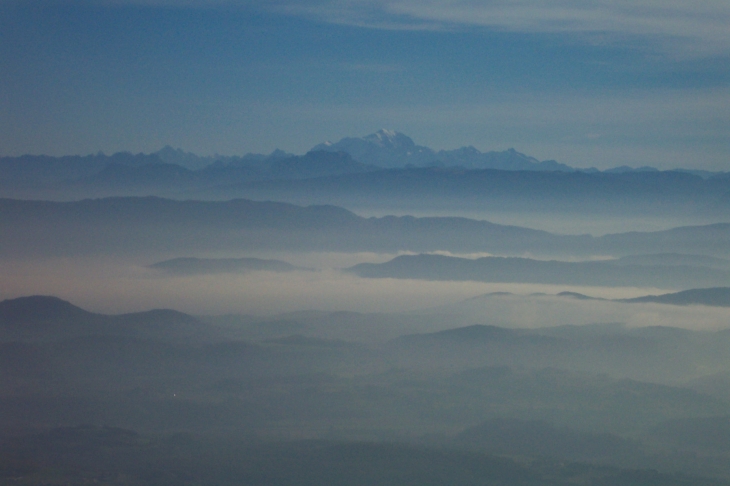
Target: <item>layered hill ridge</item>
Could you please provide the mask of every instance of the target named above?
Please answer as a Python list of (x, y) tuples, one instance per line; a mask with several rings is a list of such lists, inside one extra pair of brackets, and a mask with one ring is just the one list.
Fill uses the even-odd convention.
[[(620, 299), (609, 299), (591, 296), (575, 292), (565, 291), (555, 294), (556, 297), (585, 300), (610, 301), (624, 303), (654, 303), (683, 306), (692, 305), (698, 305), (720, 307), (730, 307), (730, 287), (712, 287), (710, 288), (702, 288), (692, 289), (656, 295), (648, 295), (634, 298)], [(510, 292), (494, 292), (469, 298), (464, 302), (474, 301), (486, 298), (507, 296), (510, 297), (518, 297)], [(549, 294), (531, 294), (531, 296), (537, 296), (541, 297)]]
[[(359, 276), (370, 278), (387, 278), (515, 283), (609, 286), (636, 286), (659, 287), (664, 286), (687, 287), (713, 285), (723, 285), (730, 281), (730, 272), (723, 269), (684, 265), (619, 265), (611, 261), (584, 261), (580, 262), (549, 260), (549, 261), (518, 257), (486, 257), (475, 259), (432, 254), (402, 255), (384, 263), (362, 263), (346, 269)], [(723, 300), (721, 291), (716, 299)], [(704, 297), (711, 300), (710, 296)]]
[(114, 315), (92, 313), (57, 297), (36, 295), (0, 301), (0, 336), (5, 339), (20, 340), (43, 340), (82, 336), (107, 336), (162, 339), (175, 341), (195, 339), (210, 335), (211, 331), (210, 327), (190, 315), (170, 309), (157, 309), (148, 311)]
[(426, 167), (382, 170), (356, 174), (343, 174), (329, 177), (282, 181), (234, 182), (227, 186), (198, 193), (207, 197), (232, 197), (242, 194), (259, 199), (272, 199), (290, 202), (312, 204), (326, 201), (349, 207), (364, 207), (375, 206), (429, 209), (460, 208), (497, 208), (508, 211), (526, 211), (636, 215), (639, 210), (645, 214), (668, 213), (716, 214), (728, 205), (730, 189), (730, 179), (722, 175), (706, 178), (684, 172), (675, 171), (623, 173), (597, 173), (542, 171), (514, 171), (490, 169), (471, 169), (448, 167)]
[(730, 307), (730, 287), (716, 287), (714, 288), (691, 289), (674, 293), (646, 296), (630, 299), (624, 299), (619, 301), (633, 303), (643, 303), (648, 302), (677, 305), (700, 305), (726, 307)]
[(59, 323), (66, 323), (84, 321), (95, 321), (98, 315), (91, 313), (57, 297), (36, 295), (0, 301), (0, 322), (5, 326), (19, 328), (28, 325), (34, 327), (42, 327)]
[[(724, 223), (700, 226), (686, 226), (663, 231), (618, 233), (597, 237), (586, 235), (561, 235), (539, 230), (456, 217), (416, 217), (406, 216), (362, 217), (341, 207), (326, 205), (301, 206), (290, 204), (239, 199), (227, 201), (179, 201), (154, 197), (128, 197), (59, 202), (0, 199), (0, 230), (4, 236), (0, 243), (0, 258), (24, 255), (134, 254), (144, 252), (151, 256), (161, 252), (190, 254), (201, 249), (242, 251), (256, 249), (418, 252), (448, 251), (455, 253), (487, 252), (495, 255), (518, 256), (529, 252), (536, 255), (606, 255), (623, 256), (654, 252), (663, 253), (701, 254), (717, 258), (727, 257), (730, 246), (730, 224)], [(525, 260), (483, 260), (481, 264), (538, 265), (547, 273), (553, 266), (576, 275), (574, 269), (602, 266), (597, 261), (571, 265), (564, 262), (529, 262)], [(418, 262), (418, 268), (433, 268), (446, 262), (451, 266), (469, 266), (469, 261), (449, 260), (432, 256), (400, 258), (389, 266)], [(603, 266), (602, 274), (621, 275), (632, 271), (632, 265)], [(721, 278), (722, 269), (710, 268), (705, 273), (714, 279)], [(681, 273), (682, 268), (662, 266), (656, 272)], [(707, 283), (687, 286), (716, 286), (722, 283)]]

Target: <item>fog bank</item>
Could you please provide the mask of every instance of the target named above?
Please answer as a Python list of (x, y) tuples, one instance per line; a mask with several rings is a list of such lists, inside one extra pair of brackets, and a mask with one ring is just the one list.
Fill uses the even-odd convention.
[[(583, 287), (556, 285), (406, 280), (402, 279), (366, 279), (340, 272), (337, 268), (358, 261), (384, 261), (393, 256), (373, 253), (348, 254), (302, 253), (277, 256), (314, 270), (276, 273), (267, 271), (172, 276), (147, 268), (148, 261), (105, 258), (55, 259), (5, 262), (0, 282), (0, 299), (6, 299), (29, 295), (53, 295), (95, 312), (115, 314), (161, 308), (170, 308), (193, 314), (206, 315), (237, 314), (270, 315), (305, 310), (371, 312), (408, 312), (445, 314), (443, 328), (480, 323), (511, 327), (539, 327), (607, 322), (621, 322), (631, 326), (673, 326), (694, 329), (724, 329), (730, 321), (730, 309), (698, 306), (683, 307), (657, 304), (629, 304), (553, 296), (566, 290), (606, 299), (618, 299), (665, 293), (672, 289), (625, 287)], [(508, 292), (515, 295), (482, 296), (494, 292)]]

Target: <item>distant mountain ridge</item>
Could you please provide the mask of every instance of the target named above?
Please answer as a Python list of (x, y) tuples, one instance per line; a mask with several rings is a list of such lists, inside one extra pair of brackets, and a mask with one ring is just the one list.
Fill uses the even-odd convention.
[[(651, 252), (664, 253), (698, 253), (727, 258), (730, 246), (730, 223), (680, 227), (665, 231), (620, 233), (594, 237), (590, 235), (563, 235), (522, 227), (497, 224), (486, 221), (455, 217), (429, 217), (391, 216), (364, 218), (341, 207), (329, 205), (299, 206), (293, 204), (239, 199), (227, 201), (181, 201), (152, 197), (126, 197), (63, 202), (0, 199), (0, 256), (40, 255), (137, 254), (153, 255), (199, 251), (261, 249), (410, 252), (449, 251), (459, 253), (486, 252), (494, 254), (521, 256), (526, 253), (552, 255), (634, 255)], [(697, 275), (702, 278), (723, 279), (727, 269), (701, 267), (686, 273), (691, 266), (661, 265), (656, 276), (639, 276), (642, 281), (662, 275)], [(471, 260), (428, 255), (398, 259), (400, 263), (424, 260), (430, 267), (439, 262), (452, 266), (457, 261), (468, 272), (475, 271)], [(599, 266), (603, 275), (621, 275), (651, 266), (620, 265), (610, 262), (589, 262), (582, 265), (592, 268)], [(718, 286), (726, 283), (706, 280), (693, 286)], [(565, 262), (536, 262), (545, 267), (569, 265)], [(504, 261), (526, 265), (529, 261), (514, 259)]]
[(344, 206), (357, 207), (375, 202), (386, 207), (426, 207), (430, 209), (467, 206), (483, 208), (488, 204), (516, 211), (520, 210), (619, 213), (643, 211), (676, 214), (680, 211), (723, 212), (730, 203), (730, 177), (720, 176), (704, 179), (698, 176), (677, 171), (613, 173), (558, 172), (554, 171), (512, 171), (489, 169), (468, 169), (432, 167), (393, 169), (336, 175), (322, 178), (234, 183), (201, 193), (207, 196), (232, 197), (242, 194), (259, 199), (272, 199), (302, 204), (332, 203)]
[[(109, 155), (100, 152), (96, 154), (83, 156), (68, 156), (24, 155), (16, 157), (0, 157), (0, 180), (9, 178), (19, 182), (35, 177), (47, 181), (74, 180), (97, 173), (109, 165), (136, 167), (153, 164), (172, 164), (191, 171), (199, 171), (207, 168), (242, 167), (265, 169), (281, 160), (308, 157), (308, 162), (317, 163), (311, 154), (321, 152), (342, 153), (352, 157), (348, 167), (337, 167), (335, 173), (360, 172), (366, 165), (370, 170), (388, 168), (425, 167), (455, 167), (465, 169), (491, 169), (513, 171), (602, 172), (592, 168), (577, 168), (552, 160), (540, 160), (511, 148), (503, 151), (481, 152), (472, 145), (448, 150), (435, 150), (426, 146), (418, 145), (407, 135), (393, 130), (383, 129), (362, 137), (346, 137), (334, 143), (329, 141), (317, 144), (305, 154), (300, 156), (277, 149), (267, 155), (254, 153), (228, 156), (218, 154), (203, 156), (167, 145), (158, 151), (147, 154), (142, 153), (120, 152)], [(634, 168), (625, 165), (601, 171), (610, 174), (659, 172), (657, 168), (646, 166)], [(720, 173), (691, 169), (676, 169), (680, 171), (706, 178)], [(273, 178), (282, 175), (276, 169)], [(324, 175), (318, 172), (313, 176), (318, 177)], [(273, 176), (264, 174), (265, 179)], [(285, 178), (292, 178), (288, 173)]]
[[(411, 138), (401, 133), (388, 130), (382, 130), (361, 138), (351, 137), (345, 138), (336, 143), (325, 142), (317, 145), (304, 155), (298, 156), (278, 149), (267, 155), (250, 153), (242, 156), (202, 156), (168, 146), (150, 154), (123, 152), (107, 155), (101, 152), (93, 155), (56, 157), (41, 155), (25, 155), (18, 157), (0, 157), (0, 185), (43, 186), (87, 180), (107, 184), (131, 184), (137, 179), (147, 184), (158, 183), (174, 172), (176, 179), (209, 179), (226, 171), (223, 179), (246, 180), (290, 179), (318, 177), (391, 168), (438, 166), (444, 167), (455, 166), (469, 169), (490, 168), (503, 170), (574, 171), (572, 167), (552, 161), (540, 161), (511, 149), (506, 151), (481, 153), (473, 147), (437, 152), (427, 147), (416, 145)], [(167, 173), (150, 167), (168, 165)]]
[(553, 160), (542, 161), (518, 152), (512, 148), (502, 152), (491, 151), (483, 153), (472, 146), (451, 150), (441, 150), (437, 152), (430, 148), (418, 145), (409, 137), (397, 131), (382, 129), (377, 132), (363, 137), (346, 137), (335, 143), (327, 142), (314, 146), (311, 151), (342, 151), (348, 153), (357, 161), (388, 168), (401, 168), (409, 166), (423, 167), (425, 166), (460, 167), (468, 169), (483, 169), (543, 171), (573, 171), (577, 169)]
[(314, 178), (345, 174), (354, 174), (376, 170), (380, 168), (353, 160), (349, 154), (342, 152), (312, 152), (299, 156), (277, 151), (268, 156), (249, 155), (242, 157), (203, 158), (167, 147), (159, 152), (147, 155), (143, 154), (119, 153), (109, 156), (102, 153), (83, 157), (79, 156), (56, 157), (40, 156), (25, 156), (14, 158), (0, 158), (0, 189), (26, 188), (35, 189), (51, 188), (72, 190), (121, 188), (132, 190), (140, 188), (186, 188), (238, 182), (283, 179)]
[(427, 147), (417, 146), (410, 137), (398, 132), (383, 129), (375, 133), (362, 137), (346, 137), (335, 143), (325, 142), (312, 147), (311, 151), (340, 151), (348, 153), (357, 160), (388, 168), (404, 167), (410, 164), (418, 166), (428, 165), (434, 161), (433, 151)]
[(244, 197), (249, 199), (275, 200), (297, 204), (334, 204), (347, 207), (378, 210), (457, 211), (491, 208), (509, 212), (554, 212), (623, 215), (637, 213), (708, 217), (725, 214), (730, 205), (730, 178), (729, 174), (690, 170), (660, 171), (645, 167), (634, 169), (624, 166), (604, 171), (577, 169), (552, 161), (541, 161), (513, 150), (482, 152), (473, 147), (437, 151), (417, 144), (408, 136), (394, 131), (383, 130), (364, 137), (349, 137), (334, 143), (319, 144), (304, 155), (293, 155), (277, 149), (269, 154), (247, 154), (243, 156), (200, 156), (167, 146), (152, 154), (119, 153), (61, 157), (29, 156), (0, 158), (0, 197), (20, 199), (65, 200), (121, 196), (156, 196), (180, 199), (224, 200)]
[(44, 186), (83, 179), (99, 173), (109, 166), (122, 166), (132, 168), (165, 163), (156, 154), (134, 154), (127, 152), (116, 153), (109, 156), (100, 152), (94, 155), (80, 156), (68, 156), (56, 157), (41, 155), (25, 155), (18, 157), (0, 157), (0, 187), (7, 186)]

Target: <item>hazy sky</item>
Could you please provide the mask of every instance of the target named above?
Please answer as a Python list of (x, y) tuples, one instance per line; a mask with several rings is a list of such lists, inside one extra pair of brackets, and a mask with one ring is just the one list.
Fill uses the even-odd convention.
[(102, 151), (154, 151), (167, 144), (202, 154), (268, 152), (277, 147), (300, 154), (322, 141), (369, 134), (383, 127), (405, 132), (418, 143), (438, 149), (472, 145), (483, 151), (513, 147), (540, 159), (555, 159), (575, 166), (604, 168), (626, 164), (730, 170), (730, 3), (725, 0), (599, 0), (509, 0), (285, 0), (263, 1), (237, 0), (0, 0), (0, 156), (26, 153), (83, 154)]

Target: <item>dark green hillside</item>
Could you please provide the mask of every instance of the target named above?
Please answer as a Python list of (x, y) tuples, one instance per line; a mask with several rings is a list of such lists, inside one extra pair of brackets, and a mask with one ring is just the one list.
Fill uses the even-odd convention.
[(197, 339), (210, 340), (219, 333), (216, 329), (189, 315), (174, 310), (162, 309), (111, 316), (89, 312), (61, 299), (50, 296), (31, 296), (5, 300), (0, 303), (0, 340), (35, 341), (61, 340), (81, 336), (111, 336), (160, 339), (174, 341)]
[[(688, 435), (688, 423), (703, 429), (725, 430), (712, 418), (730, 415), (730, 404), (724, 395), (712, 392), (721, 382), (696, 380), (712, 370), (727, 370), (730, 333), (700, 332), (658, 327), (634, 329), (619, 325), (575, 326), (531, 330), (479, 325), (414, 334), (418, 321), (352, 313), (303, 313), (249, 320), (245, 326), (222, 319), (203, 320), (168, 309), (112, 316), (90, 313), (54, 297), (31, 297), (0, 302), (4, 338), (0, 345), (0, 439), (13, 454), (0, 455), (5, 484), (83, 484), (84, 478), (103, 484), (246, 484), (378, 484), (632, 484), (701, 484), (673, 474), (676, 470), (702, 476), (700, 465), (716, 477), (730, 478), (723, 441)], [(399, 336), (387, 342), (371, 340), (378, 325)], [(617, 468), (655, 468), (662, 473)], [(590, 461), (593, 465), (565, 465), (572, 461)], [(697, 450), (703, 454), (701, 463), (691, 459)], [(279, 442), (312, 438), (315, 442)], [(484, 454), (505, 454), (512, 458), (498, 458)], [(695, 380), (678, 387), (677, 380)], [(119, 429), (139, 430), (139, 436)], [(421, 445), (393, 445), (394, 441)]]
[(614, 461), (639, 464), (643, 458), (643, 452), (638, 442), (625, 439), (609, 433), (597, 433), (579, 432), (567, 427), (557, 427), (546, 422), (537, 420), (493, 419), (473, 427), (469, 427), (456, 435), (453, 440), (454, 445), (467, 449), (492, 453), (514, 455), (529, 455), (535, 457), (567, 458), (572, 460), (595, 461)]
[(216, 438), (185, 435), (150, 437), (119, 428), (82, 426), (69, 428), (59, 428), (4, 440), (0, 450), (0, 484), (28, 486), (46, 484), (82, 485), (91, 484), (122, 485), (200, 485), (204, 484), (265, 486), (306, 485), (358, 486), (362, 485), (405, 486), (451, 485), (458, 486), (614, 486), (721, 486), (729, 483), (693, 476), (659, 473), (653, 470), (641, 470), (551, 461), (516, 460), (487, 454), (421, 447), (403, 444), (323, 441), (265, 442), (220, 437)]

